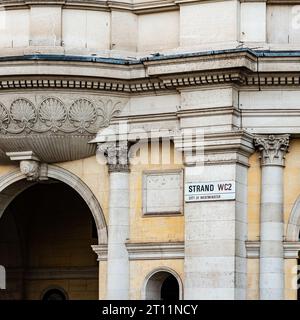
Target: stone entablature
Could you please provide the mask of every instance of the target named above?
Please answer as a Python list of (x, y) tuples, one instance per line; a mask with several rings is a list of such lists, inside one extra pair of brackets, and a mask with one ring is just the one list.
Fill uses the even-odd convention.
[(223, 85), (235, 85), (243, 88), (250, 87), (271, 87), (286, 86), (293, 87), (300, 83), (299, 75), (297, 71), (300, 66), (299, 60), (300, 52), (286, 53), (255, 51), (248, 49), (234, 49), (222, 51), (189, 53), (172, 55), (161, 55), (138, 59), (117, 59), (50, 54), (25, 55), (12, 58), (8, 56), (0, 58), (0, 90), (23, 89), (68, 89), (123, 93), (132, 95), (144, 92), (171, 91), (193, 87)]

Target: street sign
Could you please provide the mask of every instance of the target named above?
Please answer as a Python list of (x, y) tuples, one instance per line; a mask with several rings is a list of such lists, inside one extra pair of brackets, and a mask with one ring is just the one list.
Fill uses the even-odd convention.
[(235, 200), (235, 181), (228, 180), (230, 181), (203, 182), (185, 183), (185, 202), (209, 201), (231, 200)]

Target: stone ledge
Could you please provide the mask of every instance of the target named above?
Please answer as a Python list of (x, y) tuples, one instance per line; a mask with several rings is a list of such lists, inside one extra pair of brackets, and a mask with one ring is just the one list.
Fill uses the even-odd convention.
[[(297, 259), (299, 255), (300, 247), (300, 242), (283, 242), (284, 254), (284, 258), (287, 259)], [(260, 242), (258, 241), (247, 241), (246, 244), (247, 258), (252, 259), (259, 259), (260, 253)]]
[[(128, 252), (129, 256), (129, 260), (133, 261), (134, 260), (154, 260), (177, 259), (184, 259), (184, 242), (158, 242), (154, 243), (127, 243), (126, 245)], [(98, 261), (107, 261), (107, 245), (93, 245), (92, 248), (98, 256)]]

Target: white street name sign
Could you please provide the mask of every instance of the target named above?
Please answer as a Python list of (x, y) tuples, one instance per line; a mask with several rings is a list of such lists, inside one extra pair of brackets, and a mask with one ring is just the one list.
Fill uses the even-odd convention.
[(208, 201), (231, 200), (235, 199), (235, 181), (215, 181), (217, 182), (185, 183), (185, 202)]

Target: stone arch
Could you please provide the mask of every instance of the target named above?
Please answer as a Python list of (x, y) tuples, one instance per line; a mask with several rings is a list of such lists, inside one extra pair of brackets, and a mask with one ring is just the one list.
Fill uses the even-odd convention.
[[(174, 276), (178, 283), (179, 289), (179, 300), (183, 300), (183, 284), (181, 279), (177, 272), (172, 269), (168, 267), (159, 267), (150, 272), (146, 277), (143, 284), (141, 294), (142, 300), (146, 300), (150, 298), (147, 297), (147, 290), (149, 289), (149, 285), (152, 286), (152, 290), (160, 290), (161, 286), (163, 282), (167, 277), (169, 275), (170, 275)], [(161, 276), (158, 282), (157, 279), (154, 278), (159, 275)], [(153, 281), (152, 283), (150, 282)]]
[(286, 241), (299, 241), (300, 223), (300, 197), (299, 195), (295, 202), (289, 217), (289, 219), (286, 232)]
[[(92, 214), (97, 228), (98, 238), (98, 244), (107, 244), (107, 227), (104, 215), (100, 205), (97, 199), (89, 188), (79, 177), (65, 169), (52, 165), (48, 165), (47, 170), (47, 177), (66, 183), (78, 193), (86, 203)], [(24, 174), (19, 170), (16, 170), (0, 177), (0, 218), (11, 201), (19, 194), (35, 183), (34, 181), (30, 184), (25, 180), (26, 178)]]
[(40, 296), (40, 300), (44, 300), (46, 294), (50, 292), (48, 291), (56, 290), (60, 291), (64, 296), (65, 298), (65, 300), (69, 300), (69, 296), (66, 290), (62, 287), (58, 285), (52, 285), (50, 286), (49, 286), (43, 290)]

